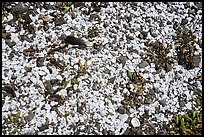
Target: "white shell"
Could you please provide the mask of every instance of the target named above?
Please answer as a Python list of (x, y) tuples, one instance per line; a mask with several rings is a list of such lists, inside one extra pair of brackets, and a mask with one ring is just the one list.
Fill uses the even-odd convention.
[(65, 89), (63, 89), (56, 93), (56, 94), (60, 95), (64, 97), (67, 96), (67, 90)]
[(131, 123), (133, 126), (134, 127), (139, 127), (140, 126), (140, 122), (139, 119), (135, 118), (134, 117), (131, 121)]

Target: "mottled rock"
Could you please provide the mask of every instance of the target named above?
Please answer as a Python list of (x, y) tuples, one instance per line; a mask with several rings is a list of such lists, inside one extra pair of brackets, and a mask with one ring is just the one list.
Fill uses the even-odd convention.
[(181, 20), (181, 25), (186, 25), (188, 23), (188, 19), (185, 18)]
[(16, 42), (15, 41), (7, 40), (9, 39), (5, 40), (5, 42), (11, 49), (15, 44), (16, 46)]
[(24, 68), (26, 71), (27, 72), (31, 72), (32, 68), (33, 67), (29, 67), (25, 66)]
[(49, 124), (42, 124), (42, 126), (38, 128), (40, 130), (38, 131), (43, 131), (49, 128)]
[(48, 80), (47, 79), (44, 83), (45, 88), (47, 92), (45, 93), (49, 94), (53, 94), (54, 92), (54, 90), (52, 86), (50, 81)]
[(44, 66), (44, 57), (38, 57), (36, 61), (36, 63), (37, 67), (40, 67)]
[(180, 107), (184, 107), (186, 103), (184, 100), (180, 100), (179, 103)]
[(120, 64), (121, 62), (123, 67), (124, 66), (126, 62), (127, 58), (126, 56), (121, 56), (116, 59)]
[(144, 68), (150, 64), (146, 61), (144, 60), (142, 61), (137, 65), (141, 68)]
[(63, 17), (56, 19), (54, 22), (57, 27), (57, 25), (61, 25), (65, 23), (66, 23), (66, 22)]
[(108, 82), (113, 84), (116, 78), (116, 76), (112, 77), (108, 80)]
[(130, 40), (134, 40), (134, 37), (131, 35), (126, 35), (126, 38)]
[(126, 113), (126, 109), (124, 107), (120, 106), (117, 111), (121, 114), (125, 114)]
[(165, 63), (164, 69), (167, 73), (168, 72), (172, 70), (172, 65), (169, 63)]
[(162, 99), (164, 100), (159, 100), (159, 102), (162, 106), (162, 107), (166, 106), (167, 103), (166, 100)]
[(194, 67), (199, 67), (199, 64), (201, 60), (201, 56), (199, 55), (195, 55), (193, 58), (193, 63)]

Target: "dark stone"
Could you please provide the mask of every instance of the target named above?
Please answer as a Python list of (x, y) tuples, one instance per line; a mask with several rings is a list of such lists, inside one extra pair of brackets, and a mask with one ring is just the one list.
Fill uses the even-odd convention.
[(159, 27), (164, 27), (164, 25), (161, 21), (159, 24)]
[(118, 61), (116, 62), (122, 63), (123, 68), (126, 62), (127, 58), (126, 56), (121, 56), (116, 59)]
[(30, 110), (27, 117), (28, 121), (30, 121), (34, 118), (35, 114), (31, 111)]
[(163, 107), (166, 106), (167, 102), (163, 99), (164, 100), (159, 100), (159, 102)]
[(28, 13), (26, 13), (22, 18), (24, 19), (26, 24), (30, 24), (32, 21)]
[(169, 21), (167, 21), (167, 25), (171, 25), (173, 24)]
[(4, 33), (2, 33), (2, 38), (7, 39), (11, 39), (11, 34), (8, 32)]
[(181, 24), (182, 25), (186, 25), (188, 23), (188, 19), (184, 18), (186, 19), (182, 19)]
[(108, 80), (108, 82), (113, 84), (116, 78), (116, 76), (113, 77)]
[(32, 71), (32, 67), (28, 67), (26, 66), (23, 68), (27, 71), (25, 72), (31, 72)]
[(6, 86), (2, 87), (2, 91), (3, 90), (12, 95), (12, 97), (16, 97), (15, 91), (16, 89), (14, 85), (7, 84), (9, 85), (4, 85)]
[(108, 133), (106, 129), (103, 129), (102, 132), (103, 135), (108, 135)]
[(56, 19), (54, 22), (57, 27), (57, 25), (61, 25), (65, 23), (66, 23), (66, 22), (63, 17)]
[(44, 130), (49, 128), (49, 124), (42, 124), (42, 126), (38, 128), (40, 131), (44, 131)]
[(99, 15), (95, 13), (93, 14), (91, 14), (89, 18), (89, 21), (93, 21), (97, 19), (99, 19)]
[(144, 68), (150, 64), (146, 61), (142, 61), (137, 65), (141, 68)]
[(134, 37), (130, 35), (126, 35), (126, 38), (130, 40), (134, 40)]
[(166, 72), (168, 72), (172, 70), (172, 65), (168, 63), (165, 63), (165, 64), (164, 68)]
[(146, 39), (147, 36), (147, 32), (143, 31), (142, 30), (138, 37), (141, 39)]
[(11, 51), (11, 52), (8, 57), (10, 59), (8, 60), (13, 60), (13, 59), (15, 55), (15, 51)]
[(180, 107), (184, 107), (186, 103), (184, 100), (180, 100), (179, 103)]
[(154, 31), (151, 27), (149, 30), (151, 36), (155, 37), (159, 36), (155, 33), (155, 29)]
[(79, 38), (77, 38), (73, 36), (68, 36), (65, 38), (65, 42), (72, 45), (85, 45), (85, 42), (83, 41)]
[(5, 42), (11, 49), (15, 44), (16, 46), (16, 42), (14, 41), (9, 40), (5, 40)]
[(201, 56), (199, 55), (195, 55), (193, 58), (193, 63), (194, 67), (199, 67), (199, 64), (201, 60)]
[(23, 5), (25, 4), (21, 2), (19, 2), (18, 5), (16, 5), (12, 10), (14, 11), (12, 12), (19, 15), (24, 13), (28, 11), (29, 8)]
[(48, 80), (47, 79), (44, 83), (45, 88), (47, 92), (45, 93), (48, 94), (53, 94), (54, 92), (54, 90), (52, 86), (50, 81)]
[(196, 2), (195, 5), (196, 6), (198, 10), (202, 10), (202, 2)]
[(126, 109), (124, 107), (120, 106), (117, 110), (120, 114), (125, 114), (126, 113)]
[(44, 57), (38, 57), (36, 61), (37, 67), (41, 67), (44, 66)]

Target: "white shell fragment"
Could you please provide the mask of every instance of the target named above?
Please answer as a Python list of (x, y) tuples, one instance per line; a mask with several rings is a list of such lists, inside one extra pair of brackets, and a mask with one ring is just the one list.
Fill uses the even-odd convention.
[(134, 127), (139, 127), (140, 126), (140, 122), (138, 118), (132, 118), (131, 123), (133, 126)]
[(67, 95), (67, 90), (65, 89), (61, 89), (60, 91), (55, 94), (57, 94), (63, 97), (66, 97)]

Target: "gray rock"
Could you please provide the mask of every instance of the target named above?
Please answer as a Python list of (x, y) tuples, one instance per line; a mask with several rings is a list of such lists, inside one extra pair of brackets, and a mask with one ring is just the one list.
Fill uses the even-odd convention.
[(120, 114), (125, 114), (126, 113), (126, 109), (124, 107), (120, 106), (117, 110)]
[(199, 9), (197, 10), (202, 10), (202, 2), (196, 2), (195, 6)]
[(44, 66), (44, 57), (38, 57), (36, 61), (37, 67), (41, 67)]
[(45, 88), (47, 92), (45, 93), (48, 94), (53, 94), (54, 92), (54, 90), (52, 86), (50, 81), (48, 80), (47, 79), (44, 83)]
[(188, 19), (184, 18), (183, 20), (182, 18), (181, 25), (186, 25), (188, 23)]
[(145, 104), (151, 104), (153, 101), (152, 96), (148, 95), (147, 95), (144, 101)]
[(102, 132), (103, 135), (108, 135), (108, 133), (106, 129), (103, 129)]
[(162, 99), (164, 100), (159, 100), (159, 102), (163, 107), (166, 106), (167, 103), (166, 100)]
[(89, 21), (93, 21), (97, 19), (99, 19), (99, 15), (95, 13), (93, 14), (91, 14), (89, 18)]
[(66, 22), (63, 17), (56, 19), (54, 22), (57, 27), (57, 25), (61, 25), (65, 23), (66, 23)]
[(146, 39), (147, 35), (147, 32), (143, 31), (141, 31), (141, 33), (137, 36), (141, 39)]
[(165, 63), (164, 70), (168, 72), (172, 70), (172, 65), (169, 63)]
[(151, 28), (149, 30), (151, 36), (156, 37), (159, 35), (157, 34), (155, 29)]
[(13, 12), (17, 14), (21, 14), (28, 11), (29, 8), (28, 7), (23, 4), (25, 3), (19, 2), (18, 5), (17, 5), (13, 8)]
[(44, 131), (44, 130), (49, 128), (49, 124), (43, 124), (42, 126), (38, 128), (40, 131)]
[(13, 60), (13, 59), (15, 55), (14, 49), (9, 55), (9, 57), (8, 55), (9, 60)]
[(116, 78), (116, 76), (113, 77), (108, 80), (108, 82), (113, 84)]
[(126, 35), (126, 38), (130, 40), (134, 40), (134, 37), (130, 35)]
[(30, 110), (27, 117), (28, 121), (30, 121), (34, 118), (35, 114), (31, 111)]
[(120, 63), (122, 63), (123, 68), (126, 62), (127, 58), (126, 56), (125, 56), (121, 56), (117, 58), (117, 61)]
[(9, 40), (5, 40), (5, 42), (11, 49), (15, 44), (16, 46), (16, 42), (14, 41)]
[(186, 103), (184, 100), (180, 100), (179, 103), (180, 107), (184, 107)]
[(201, 56), (200, 55), (196, 55), (193, 57), (193, 61), (194, 67), (199, 67), (199, 64), (201, 60)]
[(144, 61), (142, 61), (137, 65), (141, 68), (144, 68), (150, 64), (148, 62), (143, 60)]

